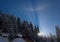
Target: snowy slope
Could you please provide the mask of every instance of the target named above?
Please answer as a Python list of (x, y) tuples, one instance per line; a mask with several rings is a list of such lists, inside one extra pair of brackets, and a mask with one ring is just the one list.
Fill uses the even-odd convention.
[[(1, 36), (0, 37), (0, 42), (8, 42), (8, 39)], [(14, 38), (13, 42), (25, 42), (23, 39), (19, 38), (15, 39)]]

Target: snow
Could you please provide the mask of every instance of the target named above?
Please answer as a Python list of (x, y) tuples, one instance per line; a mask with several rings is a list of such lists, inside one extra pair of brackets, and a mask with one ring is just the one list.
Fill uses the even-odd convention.
[(7, 38), (5, 38), (1, 36), (0, 37), (0, 42), (8, 42)]
[[(17, 38), (12, 41), (14, 42), (26, 42), (21, 38)], [(0, 42), (8, 42), (8, 39), (1, 36), (0, 37)]]
[(8, 38), (8, 34), (4, 33), (0, 33), (3, 35), (1, 36), (7, 36)]
[(22, 37), (22, 35), (20, 34), (16, 34), (17, 36)]
[(26, 42), (22, 39), (20, 38), (16, 38), (18, 39), (13, 40), (13, 42)]

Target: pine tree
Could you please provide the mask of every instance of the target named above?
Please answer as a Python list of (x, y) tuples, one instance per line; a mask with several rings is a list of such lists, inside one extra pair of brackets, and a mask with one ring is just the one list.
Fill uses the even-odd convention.
[(18, 32), (20, 32), (21, 26), (21, 21), (19, 16), (17, 19), (17, 24)]
[(57, 38), (57, 42), (60, 42), (60, 30), (59, 26), (56, 26), (56, 32)]
[(39, 33), (39, 26), (37, 24), (37, 30)]
[(28, 35), (28, 22), (24, 20), (22, 24), (22, 34), (26, 36)]
[(31, 30), (33, 33), (33, 25), (31, 21), (30, 24)]
[(2, 11), (0, 9), (0, 14), (2, 14)]
[(13, 21), (11, 22), (13, 22), (14, 30), (15, 33), (18, 33), (17, 24), (16, 17), (13, 17)]

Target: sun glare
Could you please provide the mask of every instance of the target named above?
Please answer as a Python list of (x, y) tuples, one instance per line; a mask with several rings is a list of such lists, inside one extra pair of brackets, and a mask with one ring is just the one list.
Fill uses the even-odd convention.
[(44, 35), (42, 31), (41, 33), (38, 33), (38, 36), (43, 36)]

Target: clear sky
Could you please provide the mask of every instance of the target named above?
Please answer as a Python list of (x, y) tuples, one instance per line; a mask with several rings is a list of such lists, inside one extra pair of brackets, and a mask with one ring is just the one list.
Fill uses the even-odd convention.
[(23, 19), (24, 21), (24, 19), (30, 22), (31, 20), (33, 24), (36, 25), (38, 24), (40, 29), (41, 30), (39, 31), (44, 33), (44, 35), (49, 35), (49, 33), (56, 34), (55, 31), (56, 33), (55, 29), (55, 25), (56, 25), (60, 26), (60, 1), (58, 0), (0, 0), (0, 10), (2, 10), (2, 11), (10, 14), (14, 14), (16, 17), (20, 16), (22, 21)]

